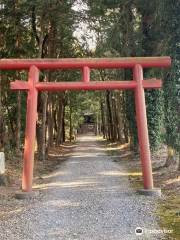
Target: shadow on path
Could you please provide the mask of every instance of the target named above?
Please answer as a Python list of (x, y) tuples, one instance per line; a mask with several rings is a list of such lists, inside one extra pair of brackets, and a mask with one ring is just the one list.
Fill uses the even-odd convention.
[[(118, 240), (122, 239), (126, 240), (137, 239), (135, 232), (135, 227), (141, 227), (146, 231), (141, 239), (163, 239), (161, 235), (156, 236), (149, 234), (148, 229), (159, 229), (153, 213), (155, 206), (155, 201), (150, 197), (138, 196), (131, 188), (128, 181), (128, 174), (122, 165), (113, 161), (111, 156), (107, 155), (104, 144), (98, 142), (95, 136), (90, 135), (88, 136), (79, 136), (77, 144), (70, 157), (60, 165), (59, 169), (47, 176), (44, 183), (34, 186), (42, 191), (42, 198), (32, 204), (30, 208), (25, 209), (18, 214), (18, 212), (4, 223), (0, 221), (1, 235), (1, 239), (17, 239), (54, 240), (52, 239), (72, 240), (76, 239), (81, 240)], [(5, 226), (11, 226), (8, 232), (5, 231)]]

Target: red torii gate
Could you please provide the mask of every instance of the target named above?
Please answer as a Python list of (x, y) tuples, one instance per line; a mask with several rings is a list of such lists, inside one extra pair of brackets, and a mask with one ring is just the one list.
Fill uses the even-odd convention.
[[(162, 81), (154, 78), (143, 80), (143, 68), (158, 67), (168, 67), (171, 65), (171, 61), (170, 57), (136, 57), (134, 58), (108, 58), (80, 59), (73, 58), (69, 59), (0, 59), (0, 69), (7, 70), (29, 70), (28, 81), (26, 82), (17, 80), (11, 83), (11, 90), (24, 90), (28, 91), (26, 121), (24, 157), (22, 183), (22, 190), (26, 192), (31, 192), (32, 190), (33, 171), (34, 161), (34, 149), (36, 133), (37, 107), (38, 91), (53, 91), (76, 90), (97, 90), (130, 89), (135, 91), (135, 96), (136, 118), (138, 131), (138, 135), (144, 187), (144, 191), (154, 192), (151, 161), (149, 143), (146, 110), (144, 91), (144, 89), (155, 88), (160, 88), (162, 85)], [(39, 71), (42, 69), (82, 69), (82, 82), (39, 82)], [(94, 81), (90, 82), (90, 69), (99, 69), (101, 68), (131, 68), (133, 71), (133, 80), (127, 81), (107, 81), (103, 82), (99, 81)]]

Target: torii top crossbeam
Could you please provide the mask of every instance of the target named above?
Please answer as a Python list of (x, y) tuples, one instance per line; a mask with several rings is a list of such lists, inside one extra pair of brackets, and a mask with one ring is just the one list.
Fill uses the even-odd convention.
[(141, 65), (143, 68), (158, 67), (167, 67), (171, 65), (171, 61), (170, 57), (131, 57), (127, 58), (75, 58), (53, 59), (1, 59), (0, 62), (0, 69), (28, 69), (33, 65), (40, 69), (62, 69), (73, 68), (78, 69), (82, 68), (86, 66), (90, 68), (96, 69), (101, 68), (132, 68), (137, 64)]

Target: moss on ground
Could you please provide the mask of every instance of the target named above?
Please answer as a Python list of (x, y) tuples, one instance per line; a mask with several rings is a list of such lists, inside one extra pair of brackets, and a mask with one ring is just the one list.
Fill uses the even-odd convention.
[(159, 223), (161, 227), (172, 231), (173, 232), (168, 235), (174, 239), (179, 240), (180, 238), (180, 195), (175, 193), (171, 193), (170, 196), (166, 197), (164, 200), (160, 200), (158, 206), (157, 210), (157, 214), (160, 218), (160, 219)]
[[(169, 192), (169, 194), (165, 199), (161, 199), (159, 200), (157, 208), (156, 213), (159, 218), (159, 225), (160, 225), (162, 229), (171, 230), (173, 231), (168, 234), (169, 238), (169, 239), (178, 240), (180, 239), (180, 195), (175, 192)], [(134, 189), (139, 189), (143, 186), (141, 174), (138, 170), (139, 169), (132, 169), (130, 170), (129, 171), (129, 176), (131, 184), (132, 185)], [(163, 192), (164, 195), (166, 195), (166, 192)], [(138, 173), (140, 177), (138, 179)]]

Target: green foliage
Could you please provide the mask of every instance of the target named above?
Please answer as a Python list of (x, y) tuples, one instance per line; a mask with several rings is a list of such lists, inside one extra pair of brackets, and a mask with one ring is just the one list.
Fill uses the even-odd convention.
[(180, 151), (180, 128), (179, 130), (180, 122), (180, 117), (179, 119), (180, 110), (179, 105), (180, 107), (180, 98), (179, 94), (180, 90), (180, 85), (179, 78), (180, 80), (179, 68), (179, 64), (177, 60), (173, 65), (172, 68), (171, 75), (167, 75), (165, 79), (164, 89), (165, 107), (165, 120), (166, 134), (165, 138), (168, 145), (174, 148), (178, 151)]
[[(170, 55), (173, 59), (173, 64), (171, 70), (164, 71), (156, 70), (144, 70), (144, 78), (150, 78), (155, 77), (164, 78), (164, 85), (163, 90), (152, 90), (146, 91), (146, 98), (150, 143), (153, 150), (159, 147), (163, 140), (168, 145), (178, 150), (180, 141), (179, 126), (180, 101), (179, 99), (180, 85), (179, 81), (180, 77), (180, 44), (179, 40), (180, 30), (180, 1), (157, 1), (139, 0), (135, 1), (115, 0), (110, 0), (92, 1), (88, 0), (80, 2), (83, 11), (73, 10), (73, 7), (77, 4), (75, 0), (63, 1), (50, 0), (46, 1), (35, 0), (33, 1), (22, 0), (18, 1), (10, 1), (0, 0), (0, 58), (20, 58), (51, 57), (55, 58), (74, 57), (118, 57), (141, 56)], [(113, 93), (109, 91), (103, 94), (98, 92), (65, 92), (65, 108), (65, 121), (66, 129), (68, 129), (70, 122), (70, 114), (73, 129), (77, 129), (83, 120), (82, 116), (85, 111), (89, 111), (94, 113), (97, 119), (104, 115), (105, 126), (108, 132), (110, 128), (116, 129), (118, 124), (121, 134), (127, 132), (132, 141), (135, 149), (137, 146), (137, 128), (135, 118), (134, 93), (128, 91), (124, 94), (118, 93)], [(15, 145), (15, 138), (17, 114), (17, 96), (9, 90), (9, 83), (16, 79), (26, 80), (28, 75), (24, 72), (7, 72), (1, 71), (1, 100), (3, 104), (3, 115), (6, 121), (7, 128), (13, 145)], [(132, 79), (132, 72), (121, 70), (99, 70), (92, 71), (91, 79), (103, 81), (120, 80), (128, 80)], [(63, 71), (43, 71), (41, 75), (42, 82), (46, 77), (48, 81), (79, 81), (81, 77), (80, 71)], [(88, 52), (87, 43), (88, 31), (84, 33), (82, 42), (74, 37), (74, 31), (77, 30), (77, 26), (87, 24), (87, 29), (92, 30), (97, 42), (96, 49)], [(21, 132), (24, 132), (25, 123), (26, 101), (25, 94), (22, 94), (21, 103), (21, 114), (22, 121)], [(52, 110), (57, 110), (59, 102), (60, 96), (56, 95), (54, 100), (52, 100)], [(52, 118), (58, 118), (52, 114)], [(53, 131), (56, 133), (57, 129)]]
[(160, 90), (149, 90), (147, 91), (146, 92), (146, 100), (147, 114), (147, 118), (149, 129), (149, 134), (150, 146), (152, 150), (156, 150), (160, 145), (161, 144), (163, 139), (162, 137), (162, 133), (164, 121), (163, 110), (162, 101), (163, 103), (162, 91)]
[(179, 41), (180, 27), (179, 23), (180, 21), (180, 14), (179, 16), (180, 8), (180, 1), (167, 1), (167, 0), (160, 4), (163, 9), (163, 13), (160, 20), (161, 26), (164, 30), (162, 34), (165, 46), (163, 49), (163, 53), (172, 56), (172, 64), (171, 71), (164, 73), (164, 99), (165, 123), (166, 133), (165, 138), (167, 145), (172, 147), (178, 151), (180, 151), (180, 128), (179, 130), (180, 122), (180, 117), (179, 119), (180, 111), (180, 94), (179, 96), (180, 90), (180, 39)]

